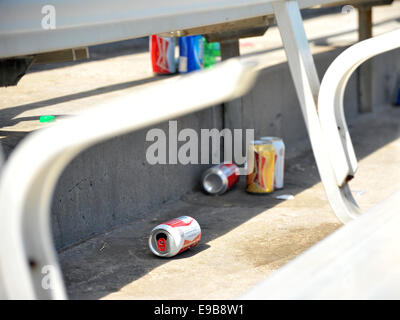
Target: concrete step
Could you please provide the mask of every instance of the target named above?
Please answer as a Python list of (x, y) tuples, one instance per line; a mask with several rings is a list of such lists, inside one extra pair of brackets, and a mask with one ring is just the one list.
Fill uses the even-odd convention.
[[(289, 159), (286, 164), (285, 189), (263, 196), (251, 195), (245, 192), (245, 181), (243, 177), (234, 189), (219, 197), (210, 196), (200, 192), (186, 194), (177, 201), (167, 203), (158, 210), (147, 211), (144, 217), (60, 252), (60, 259), (70, 298), (75, 299), (231, 299), (238, 296), (308, 248), (342, 226), (328, 204), (315, 164), (312, 154), (309, 150)], [(359, 163), (359, 170), (350, 185), (356, 199), (364, 211), (400, 188), (400, 109), (386, 107), (377, 112), (360, 116), (350, 127)], [(162, 222), (182, 215), (190, 215), (200, 223), (202, 230), (202, 240), (198, 246), (175, 257), (168, 259), (158, 258), (151, 253), (148, 247), (149, 233), (154, 226)], [(283, 201), (275, 198), (282, 194), (291, 194), (295, 199)]]

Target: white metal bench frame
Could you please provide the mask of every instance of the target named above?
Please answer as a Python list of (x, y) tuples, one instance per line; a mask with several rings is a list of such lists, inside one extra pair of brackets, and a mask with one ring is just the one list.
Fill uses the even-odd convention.
[(346, 50), (330, 65), (324, 76), (319, 93), (319, 115), (326, 143), (330, 145), (329, 152), (329, 157), (335, 173), (337, 185), (341, 187), (345, 185), (347, 180), (354, 175), (357, 169), (357, 160), (348, 130), (345, 118), (343, 104), (343, 99), (346, 86), (350, 77), (357, 67), (367, 60), (377, 55), (394, 49), (400, 47), (400, 30), (396, 30), (373, 38), (357, 43)]
[[(243, 95), (251, 86), (257, 74), (257, 62), (237, 59), (223, 63), (212, 70), (203, 71), (177, 79), (173, 79), (116, 99), (109, 103), (102, 105), (75, 118), (62, 121), (48, 128), (33, 133), (23, 140), (10, 156), (1, 173), (0, 182), (0, 296), (13, 299), (66, 299), (65, 290), (52, 241), (49, 221), (51, 200), (56, 182), (62, 171), (71, 159), (81, 151), (98, 142), (115, 136), (189, 113)], [(265, 2), (266, 6), (260, 15), (273, 11), (277, 19), (291, 71), (321, 178), (331, 205), (336, 215), (345, 223), (358, 215), (359, 210), (346, 183), (338, 184), (337, 176), (342, 172), (343, 167), (338, 168), (332, 164), (333, 160), (328, 152), (324, 132), (329, 136), (331, 128), (323, 122), (324, 130), (321, 125), (317, 110), (317, 97), (321, 95), (319, 81), (304, 29), (298, 3), (293, 0), (288, 1), (254, 1), (261, 5)], [(51, 282), (53, 288), (45, 289), (42, 284), (43, 276), (42, 271), (44, 266), (52, 266)], [(152, 108), (142, 109), (141, 119), (135, 118), (136, 114), (132, 105), (146, 105), (152, 100)], [(341, 151), (347, 160), (351, 154), (350, 142), (346, 132), (346, 149)], [(325, 121), (339, 121), (344, 124), (344, 117), (328, 115)], [(11, 47), (13, 40), (5, 34), (0, 32), (0, 41), (6, 39)], [(208, 95), (196, 95), (194, 88), (202, 87)], [(170, 101), (158, 98), (163, 96), (162, 91), (175, 98)], [(237, 7), (233, 6), (237, 11), (245, 3), (241, 0), (237, 0)], [(185, 99), (181, 92), (197, 97), (195, 99)], [(355, 167), (351, 161), (346, 163), (350, 171)], [(152, 33), (164, 32), (163, 27), (159, 30), (151, 29)], [(11, 51), (2, 56), (14, 56), (16, 52)], [(119, 116), (109, 120), (110, 112)], [(337, 146), (338, 141), (332, 138), (338, 150), (344, 145)], [(338, 109), (336, 104), (332, 110)]]
[(323, 136), (317, 109), (317, 101), (320, 87), (320, 83), (313, 59), (305, 33), (300, 13), (295, 1), (275, 2), (274, 5), (275, 14), (287, 56), (289, 65), (304, 118), (320, 176), (330, 203), (335, 213), (342, 222), (346, 222), (357, 216), (359, 209), (347, 185), (339, 189), (337, 186), (333, 169), (330, 161), (328, 157), (328, 148)]
[[(400, 273), (398, 266), (400, 262), (400, 255), (398, 250), (400, 221), (400, 191), (397, 191), (385, 200), (375, 206), (358, 218), (314, 246), (244, 294), (239, 298), (244, 299), (399, 299)], [(347, 216), (345, 211), (341, 211), (342, 202), (336, 203), (338, 193), (342, 195), (344, 201), (353, 201), (346, 197), (348, 176), (354, 176), (357, 168), (357, 161), (345, 119), (343, 108), (343, 97), (346, 85), (351, 75), (361, 63), (372, 57), (396, 48), (400, 48), (400, 29), (354, 44), (338, 56), (330, 66), (324, 76), (319, 93), (319, 114), (324, 141), (331, 151), (327, 155), (332, 166), (336, 181), (326, 186), (326, 182), (322, 179), (330, 202), (336, 214), (344, 220), (349, 221), (352, 216)]]
[[(172, 79), (158, 83), (149, 88), (139, 90), (120, 97), (86, 112), (75, 118), (62, 121), (48, 128), (36, 131), (25, 138), (10, 156), (1, 174), (0, 193), (0, 283), (5, 289), (6, 297), (13, 299), (62, 299), (66, 297), (62, 279), (51, 237), (50, 222), (50, 208), (53, 192), (59, 176), (67, 164), (82, 150), (101, 141), (199, 110), (243, 95), (252, 85), (255, 79), (257, 64), (234, 60), (225, 62), (211, 70), (190, 74), (179, 79)], [(47, 290), (42, 287), (43, 276), (42, 271), (45, 266), (51, 266), (53, 290)], [(147, 106), (150, 100), (153, 108), (141, 108), (140, 118), (137, 115), (137, 109), (132, 106)], [(203, 88), (208, 94), (199, 94), (198, 87)], [(119, 116), (110, 119), (110, 112)], [(167, 96), (175, 97), (172, 99), (164, 99)]]
[[(66, 49), (82, 47), (161, 33), (187, 29), (271, 14), (273, 13), (272, 0), (168, 0), (153, 0), (149, 2), (138, 0), (84, 0), (52, 0), (51, 4), (55, 7), (56, 29), (46, 30), (41, 27), (41, 19), (46, 15), (42, 13), (43, 1), (33, 0), (2, 0), (0, 6), (0, 58), (20, 56)], [(298, 0), (300, 8), (304, 8), (334, 2), (336, 0)]]

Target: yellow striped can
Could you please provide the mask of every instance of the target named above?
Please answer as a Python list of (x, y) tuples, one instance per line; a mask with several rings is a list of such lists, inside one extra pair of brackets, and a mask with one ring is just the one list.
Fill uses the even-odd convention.
[(267, 141), (255, 140), (250, 143), (249, 146), (247, 161), (247, 187), (246, 191), (251, 193), (262, 194), (270, 193), (274, 191), (274, 170), (275, 150), (271, 142)]

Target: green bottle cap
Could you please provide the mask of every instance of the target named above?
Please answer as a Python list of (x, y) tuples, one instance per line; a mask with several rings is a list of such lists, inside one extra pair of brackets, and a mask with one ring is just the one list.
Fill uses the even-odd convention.
[(51, 115), (44, 115), (46, 116), (41, 116), (40, 118), (40, 122), (43, 123), (51, 122), (55, 120), (55, 116)]

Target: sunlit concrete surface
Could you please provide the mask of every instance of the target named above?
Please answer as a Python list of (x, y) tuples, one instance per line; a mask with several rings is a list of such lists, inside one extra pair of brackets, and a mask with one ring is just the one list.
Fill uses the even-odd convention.
[[(60, 258), (71, 299), (233, 299), (244, 292), (305, 250), (342, 226), (328, 204), (311, 152), (306, 152), (287, 161), (285, 189), (263, 197), (245, 193), (245, 182), (243, 177), (234, 189), (222, 196), (214, 197), (198, 192), (183, 196), (180, 200), (166, 205), (160, 210), (149, 212), (146, 218), (92, 239), (61, 253)], [(355, 198), (363, 210), (368, 209), (400, 188), (400, 109), (361, 116), (352, 126), (351, 132), (359, 162), (359, 169), (351, 186)], [(169, 259), (158, 258), (151, 253), (147, 243), (150, 230), (159, 223), (181, 215), (190, 215), (199, 221), (203, 234), (201, 243), (191, 250)], [(283, 194), (294, 194), (294, 200), (279, 201), (274, 197)]]

